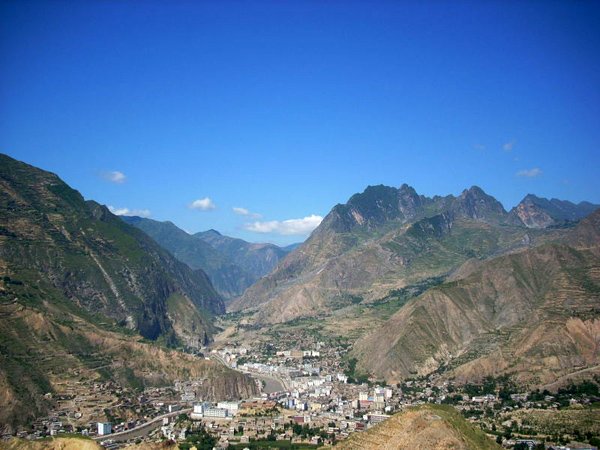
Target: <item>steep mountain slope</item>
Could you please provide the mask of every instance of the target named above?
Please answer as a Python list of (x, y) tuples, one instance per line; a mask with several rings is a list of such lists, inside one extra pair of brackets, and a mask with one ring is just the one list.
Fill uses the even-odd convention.
[[(258, 394), (255, 382), (250, 378), (216, 363), (173, 350), (168, 350), (148, 342), (133, 332), (123, 333), (122, 329), (71, 304), (58, 290), (44, 289), (42, 298), (38, 289), (5, 281), (0, 287), (0, 397), (2, 401), (0, 412), (0, 432), (11, 431), (39, 416), (45, 415), (54, 402), (52, 398), (46, 398), (45, 394), (62, 395), (89, 394), (94, 383), (112, 381), (121, 387), (136, 389), (143, 387), (172, 385), (176, 380), (203, 379), (203, 395), (214, 400), (248, 398)], [(86, 412), (83, 403), (80, 410), (84, 415), (80, 420), (81, 424), (105, 419), (96, 400), (94, 409)], [(107, 403), (119, 403), (116, 392), (106, 391)]]
[[(0, 154), (0, 397), (5, 400), (0, 416), (0, 424), (10, 428), (44, 412), (48, 403), (41, 395), (77, 385), (81, 373), (88, 379), (114, 380), (122, 385), (159, 384), (186, 375), (231, 377), (220, 369), (177, 352), (170, 352), (149, 344), (148, 339), (172, 345), (198, 347), (213, 333), (212, 314), (224, 312), (224, 304), (202, 271), (193, 271), (175, 259), (139, 230), (126, 224), (96, 202), (88, 202), (54, 175)], [(252, 390), (252, 381), (241, 379), (240, 384)]]
[(234, 297), (242, 293), (247, 286), (256, 281), (238, 265), (234, 263), (209, 244), (200, 239), (181, 230), (171, 222), (161, 222), (145, 218), (121, 216), (122, 220), (140, 229), (179, 260), (195, 270), (202, 270), (207, 274), (219, 294), (226, 298)]
[[(143, 336), (150, 339), (162, 338), (170, 342), (184, 342), (189, 345), (198, 345), (198, 337), (211, 332), (210, 314), (224, 312), (224, 304), (203, 271), (194, 272), (171, 256), (142, 232), (124, 223), (105, 208), (94, 202), (86, 202), (79, 193), (65, 184), (57, 176), (1, 155), (0, 161), (0, 266), (4, 277), (20, 282), (40, 293), (36, 297), (42, 297), (48, 291), (58, 292), (71, 303), (93, 314), (103, 315), (126, 327), (137, 330)], [(180, 334), (175, 332), (173, 319), (170, 315), (168, 299), (174, 295), (191, 307), (195, 328)]]
[(577, 204), (567, 201), (552, 199), (541, 198), (529, 193), (521, 202), (510, 211), (510, 214), (514, 219), (519, 221), (529, 228), (545, 228), (551, 226), (560, 226), (579, 221), (600, 207), (600, 205), (596, 205), (588, 202), (581, 202)]
[(146, 218), (121, 216), (122, 220), (142, 230), (164, 248), (170, 252), (179, 260), (196, 270), (201, 269), (208, 275), (217, 291), (225, 298), (232, 298), (241, 295), (247, 287), (272, 270), (276, 265), (288, 252), (272, 244), (254, 244), (241, 240), (222, 235), (214, 230), (198, 233), (191, 235), (180, 229), (171, 222), (161, 222)]
[(488, 375), (513, 374), (522, 381), (536, 385), (549, 383), (572, 372), (586, 368), (597, 368), (600, 361), (600, 209), (584, 220), (560, 242), (550, 243), (465, 267), (454, 280), (433, 288), (408, 303), (392, 316), (384, 326), (357, 341), (351, 354), (358, 359), (358, 370), (391, 380), (399, 380), (416, 374), (423, 375), (440, 369), (458, 380), (473, 380)]
[(408, 409), (395, 415), (364, 433), (354, 433), (347, 439), (337, 444), (334, 448), (345, 450), (411, 449), (422, 450), (498, 450), (502, 448), (480, 430), (468, 423), (453, 407), (428, 404)]
[(307, 241), (284, 259), (274, 272), (260, 280), (246, 291), (242, 297), (231, 306), (232, 310), (257, 309), (256, 319), (260, 322), (281, 322), (338, 308), (353, 303), (374, 300), (386, 296), (390, 291), (433, 277), (446, 275), (471, 258), (484, 258), (521, 247), (533, 245), (561, 231), (530, 230), (516, 223), (498, 201), (475, 186), (465, 191), (458, 197), (451, 196), (430, 198), (417, 194), (410, 186), (404, 185), (398, 189), (384, 186), (369, 187), (361, 194), (356, 194), (344, 205), (336, 205)]

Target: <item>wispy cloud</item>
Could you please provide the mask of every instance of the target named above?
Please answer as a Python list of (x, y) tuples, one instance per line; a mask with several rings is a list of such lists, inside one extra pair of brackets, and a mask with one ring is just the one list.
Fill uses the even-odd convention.
[(480, 151), (484, 151), (486, 150), (486, 146), (478, 143), (479, 144), (474, 144), (473, 147), (476, 150)]
[(543, 172), (541, 169), (536, 167), (537, 168), (528, 169), (524, 169), (517, 172), (516, 175), (520, 177), (527, 177), (531, 178), (540, 176)]
[(272, 233), (282, 235), (307, 235), (315, 229), (320, 224), (323, 219), (321, 216), (315, 215), (311, 215), (300, 219), (292, 219), (281, 221), (257, 221), (245, 224), (243, 229), (258, 233)]
[(204, 211), (214, 210), (216, 207), (215, 203), (208, 197), (203, 198), (195, 200), (189, 206), (190, 209), (194, 209)]
[(502, 145), (503, 150), (507, 152), (511, 152), (514, 148), (516, 144), (517, 143), (513, 140), (506, 143)]
[(149, 217), (151, 214), (150, 210), (146, 209), (130, 209), (125, 207), (119, 208), (114, 207), (108, 204), (108, 209), (114, 214), (120, 216), (130, 216)]
[(126, 180), (126, 176), (123, 172), (117, 171), (111, 171), (107, 172), (104, 172), (102, 175), (104, 179), (110, 182), (117, 184), (121, 184), (125, 182)]
[(262, 217), (262, 215), (257, 213), (254, 213), (245, 208), (241, 207), (233, 207), (232, 209), (235, 214), (243, 216), (257, 219)]

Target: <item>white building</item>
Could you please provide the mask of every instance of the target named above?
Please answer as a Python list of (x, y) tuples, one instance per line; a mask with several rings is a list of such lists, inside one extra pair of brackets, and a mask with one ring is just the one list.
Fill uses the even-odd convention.
[(228, 411), (229, 410), (220, 408), (210, 407), (211, 408), (206, 408), (204, 411), (204, 417), (225, 418), (229, 417), (228, 416)]
[(196, 404), (193, 406), (193, 410), (191, 414), (190, 415), (191, 419), (196, 420), (200, 419), (204, 417), (204, 413), (205, 407), (208, 404), (202, 403), (200, 404)]
[(224, 401), (222, 402), (218, 402), (217, 404), (217, 408), (224, 409), (228, 411), (228, 415), (235, 415), (238, 413), (239, 409), (239, 402), (228, 402)]
[(194, 405), (193, 412), (189, 415), (193, 420), (197, 420), (205, 417), (224, 418), (229, 417), (228, 409), (213, 406), (209, 403), (205, 402), (203, 403)]
[(98, 422), (97, 427), (97, 434), (100, 435), (107, 435), (112, 433), (112, 427), (110, 422), (102, 423), (104, 422)]
[(374, 424), (382, 422), (388, 419), (389, 419), (390, 416), (383, 414), (372, 413), (367, 416), (369, 423)]
[(308, 403), (304, 402), (300, 402), (295, 405), (296, 410), (302, 411), (306, 411), (310, 408), (309, 407)]

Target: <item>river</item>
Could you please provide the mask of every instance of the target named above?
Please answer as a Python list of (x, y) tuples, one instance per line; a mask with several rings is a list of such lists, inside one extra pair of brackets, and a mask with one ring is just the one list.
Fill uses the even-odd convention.
[(281, 392), (285, 390), (283, 385), (280, 381), (275, 378), (268, 376), (264, 375), (260, 375), (252, 373), (253, 374), (249, 374), (254, 378), (261, 380), (264, 384), (263, 392), (268, 394), (277, 392)]

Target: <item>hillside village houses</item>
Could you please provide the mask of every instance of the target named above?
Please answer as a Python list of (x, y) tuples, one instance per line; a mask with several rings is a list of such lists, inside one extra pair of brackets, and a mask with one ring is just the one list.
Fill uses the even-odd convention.
[[(124, 405), (139, 415), (137, 419), (113, 422), (102, 420), (81, 429), (81, 433), (99, 438), (139, 427), (156, 418), (164, 417), (144, 439), (165, 438), (180, 441), (199, 427), (203, 427), (214, 436), (218, 436), (220, 449), (232, 443), (247, 443), (254, 439), (286, 440), (298, 443), (331, 443), (346, 438), (349, 434), (366, 430), (388, 419), (390, 415), (406, 407), (426, 403), (444, 403), (457, 393), (447, 383), (425, 378), (392, 385), (371, 381), (359, 384), (349, 382), (351, 377), (342, 364), (343, 356), (338, 347), (321, 344), (317, 350), (315, 344), (305, 344), (310, 350), (266, 349), (259, 344), (254, 348), (230, 346), (210, 352), (212, 357), (253, 376), (259, 381), (264, 376), (273, 381), (268, 388), (261, 383), (262, 394), (259, 398), (210, 402), (202, 398), (203, 379), (177, 381), (172, 387), (147, 389), (141, 395), (121, 389), (121, 404), (106, 409), (110, 416), (118, 417)], [(466, 395), (462, 393), (453, 403), (470, 420), (477, 423), (481, 420), (476, 413), (487, 407), (501, 414), (511, 408), (503, 406), (497, 394)], [(35, 423), (33, 437), (75, 430), (73, 426), (60, 419), (75, 417), (72, 411), (65, 409), (53, 416)], [(523, 407), (531, 407), (537, 404), (529, 400), (527, 393), (513, 393), (509, 398)], [(546, 395), (542, 401), (547, 409), (559, 407), (553, 396)], [(64, 401), (57, 397), (58, 406), (66, 408), (78, 400), (75, 394)], [(99, 385), (93, 388), (98, 393), (105, 389), (120, 389), (112, 384)], [(512, 421), (498, 422), (499, 429), (512, 429)], [(503, 439), (507, 446), (515, 445), (515, 440)], [(177, 419), (183, 414), (186, 420)], [(303, 345), (301, 340), (296, 345)]]

